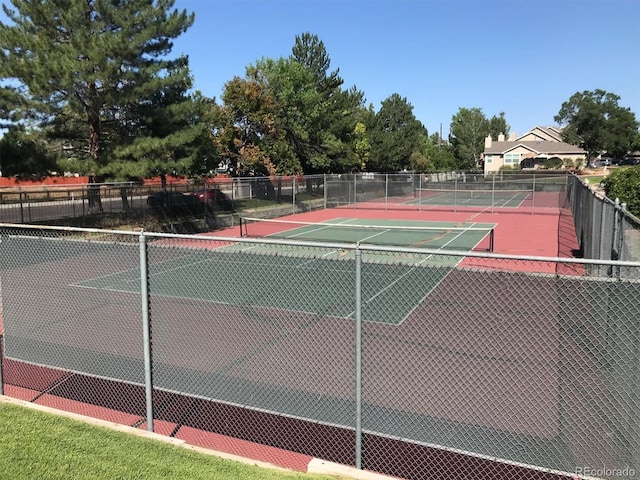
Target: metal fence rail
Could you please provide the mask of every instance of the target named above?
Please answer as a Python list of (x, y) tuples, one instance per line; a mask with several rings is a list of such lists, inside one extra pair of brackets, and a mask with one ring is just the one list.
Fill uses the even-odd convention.
[[(523, 257), (482, 253), (285, 241), (223, 238), (0, 224), (0, 274), (4, 329), (4, 354), (1, 378), (5, 393), (63, 408), (75, 408), (81, 402), (84, 412), (151, 429), (160, 421), (175, 436), (187, 435), (196, 442), (210, 433), (227, 435), (406, 478), (561, 478), (565, 476), (616, 478), (616, 472), (638, 472), (640, 455), (640, 349), (639, 262)], [(572, 275), (556, 274), (558, 262), (572, 265)], [(608, 272), (624, 270), (633, 274), (612, 277)], [(268, 243), (272, 249), (255, 248)]]

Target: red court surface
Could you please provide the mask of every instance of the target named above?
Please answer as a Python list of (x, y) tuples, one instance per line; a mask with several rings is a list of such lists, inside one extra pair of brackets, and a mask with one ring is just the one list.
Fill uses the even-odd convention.
[[(513, 210), (502, 212), (496, 208), (494, 212), (462, 211), (455, 212), (440, 210), (419, 211), (415, 210), (388, 210), (357, 208), (339, 208), (314, 211), (282, 217), (287, 220), (307, 222), (323, 222), (340, 217), (359, 219), (390, 219), (429, 222), (482, 223), (496, 224), (495, 233), (494, 253), (499, 254), (523, 256), (573, 258), (579, 247), (570, 213), (566, 210), (550, 208), (533, 214), (527, 208), (520, 213)], [(518, 261), (466, 258), (460, 265), (464, 266), (490, 268), (509, 271), (529, 271), (533, 265)], [(556, 263), (550, 262), (545, 263), (537, 262), (534, 270), (540, 272), (556, 273), (557, 268), (568, 274), (582, 274), (581, 268), (568, 265), (559, 267)], [(208, 235), (226, 237), (237, 237), (241, 234), (238, 226), (209, 233)], [(212, 244), (210, 248), (215, 248), (221, 244)]]

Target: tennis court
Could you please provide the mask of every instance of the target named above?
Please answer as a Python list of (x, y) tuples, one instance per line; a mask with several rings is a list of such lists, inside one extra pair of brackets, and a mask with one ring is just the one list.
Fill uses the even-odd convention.
[[(325, 242), (334, 242), (435, 249), (443, 250), (482, 251), (493, 251), (494, 231), (496, 224), (472, 222), (443, 222), (382, 219), (334, 218), (319, 222), (311, 222), (250, 218), (242, 218), (240, 225), (241, 236), (246, 237)], [(426, 259), (424, 254), (406, 254), (401, 257), (394, 257), (394, 261), (399, 261), (412, 264), (423, 264)], [(246, 247), (240, 246), (241, 250), (258, 248), (268, 252), (274, 248), (270, 245), (262, 245), (258, 247), (251, 245)], [(458, 264), (459, 257), (453, 261)]]
[[(482, 247), (471, 228), (494, 227), (492, 216), (459, 214), (457, 222), (424, 222), (425, 213), (411, 212), (412, 220), (333, 218), (337, 215), (380, 215), (376, 212), (323, 212), (316, 223), (242, 222), (243, 237), (234, 241), (151, 234), (147, 236), (150, 305), (154, 339), (154, 381), (162, 389), (244, 407), (235, 423), (255, 432), (254, 411), (282, 412), (282, 418), (269, 418), (271, 429), (293, 431), (284, 426), (289, 417), (349, 426), (353, 411), (351, 399), (356, 262), (349, 248), (289, 246), (286, 239), (314, 240), (325, 234), (325, 241), (417, 245), (459, 250), (460, 254), (439, 262), (424, 253), (400, 261), (394, 252), (362, 252), (362, 308), (366, 397), (366, 427), (370, 432), (540, 465), (562, 468), (573, 465), (562, 425), (573, 420), (561, 411), (567, 401), (578, 402), (558, 365), (571, 360), (580, 379), (581, 358), (568, 357), (572, 339), (558, 319), (561, 311), (574, 312), (571, 293), (583, 291), (582, 280), (525, 274), (532, 268), (524, 264), (518, 273), (457, 266), (469, 251)], [(3, 288), (6, 318), (11, 320), (10, 352), (18, 359), (139, 384), (141, 368), (139, 340), (140, 248), (135, 242), (114, 242), (111, 237), (61, 239), (3, 235)], [(158, 418), (175, 421), (175, 431), (197, 428), (218, 432), (217, 417), (197, 402), (186, 413), (158, 401)], [(44, 402), (49, 395), (113, 406), (99, 394), (81, 394), (81, 387), (98, 392), (99, 380), (75, 377), (38, 390), (48, 392), (37, 400)], [(500, 218), (499, 250), (514, 239), (512, 231), (531, 236), (521, 223), (508, 224), (515, 216)], [(120, 398), (128, 385), (118, 383), (108, 387)], [(264, 244), (251, 241), (257, 227), (263, 229)], [(403, 459), (409, 442), (395, 445)], [(431, 219), (445, 216), (428, 212)]]
[(448, 205), (482, 207), (502, 207), (517, 208), (523, 206), (527, 200), (531, 200), (532, 192), (523, 190), (497, 190), (493, 189), (489, 190), (439, 189), (416, 189), (414, 193), (414, 198), (406, 203), (413, 205)]
[[(343, 279), (345, 284), (355, 284), (354, 259), (335, 259), (336, 251), (318, 249), (315, 257), (303, 257), (298, 250), (295, 256), (286, 256), (286, 248), (283, 255), (269, 255), (244, 252), (204, 251), (188, 254), (149, 266), (150, 290), (151, 295), (187, 300), (206, 301), (218, 304), (242, 305), (348, 319), (354, 318), (353, 290), (326, 282), (323, 272), (329, 271)], [(392, 268), (385, 264), (368, 264), (366, 268), (370, 280), (363, 288), (363, 320), (399, 324), (415, 307), (449, 272), (451, 268), (423, 268), (407, 265), (398, 265)], [(75, 283), (75, 287), (137, 293), (140, 289), (140, 271), (135, 269)], [(216, 274), (217, 281), (211, 282), (211, 272), (224, 272), (224, 276)], [(275, 279), (289, 278), (286, 284)]]
[[(212, 302), (218, 304), (243, 305), (248, 304), (265, 308), (348, 319), (354, 318), (353, 290), (325, 282), (325, 273), (329, 271), (343, 278), (346, 285), (355, 285), (356, 268), (353, 249), (239, 242), (208, 250), (180, 249), (178, 255), (149, 265), (150, 291), (152, 295)], [(270, 220), (244, 219), (241, 228), (245, 237), (255, 235), (263, 237), (353, 243), (372, 243), (388, 245), (470, 250), (486, 243), (488, 249), (492, 242), (493, 224), (371, 220), (364, 222), (344, 217), (320, 223), (310, 223)], [(366, 321), (399, 324), (442, 280), (465, 256), (461, 254), (445, 256), (403, 252), (365, 252), (362, 257), (369, 280), (362, 288), (362, 318)], [(140, 288), (140, 271), (136, 268), (75, 283), (75, 287), (127, 292), (138, 292)], [(216, 272), (217, 282), (211, 282), (211, 272)], [(288, 277), (288, 282), (277, 281)]]

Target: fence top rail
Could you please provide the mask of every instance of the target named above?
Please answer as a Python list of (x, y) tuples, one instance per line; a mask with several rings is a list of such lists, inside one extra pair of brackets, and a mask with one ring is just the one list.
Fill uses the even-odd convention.
[(109, 230), (90, 228), (34, 225), (0, 223), (0, 228), (30, 231), (50, 231), (85, 233), (153, 238), (166, 238), (205, 241), (209, 242), (232, 243), (261, 244), (317, 248), (331, 248), (335, 249), (420, 254), (442, 256), (488, 258), (494, 259), (573, 264), (607, 265), (625, 267), (640, 267), (640, 262), (605, 260), (578, 258), (548, 257), (542, 256), (530, 256), (483, 252), (421, 248), (368, 245), (363, 245), (356, 243), (332, 242), (314, 242), (306, 241), (262, 238), (258, 239), (242, 237), (230, 237), (203, 235), (174, 234), (139, 231)]
[(139, 182), (107, 182), (103, 183), (62, 183), (35, 185), (22, 185), (4, 186), (0, 187), (0, 192), (27, 191), (40, 191), (63, 190), (74, 190), (85, 189), (89, 186), (94, 187), (98, 187), (117, 188), (138, 186)]
[(137, 236), (141, 235), (142, 231), (113, 230), (92, 228), (63, 226), (41, 225), (15, 224), (9, 223), (0, 223), (0, 229), (9, 229), (31, 231), (67, 232), (86, 233), (90, 233), (108, 235)]

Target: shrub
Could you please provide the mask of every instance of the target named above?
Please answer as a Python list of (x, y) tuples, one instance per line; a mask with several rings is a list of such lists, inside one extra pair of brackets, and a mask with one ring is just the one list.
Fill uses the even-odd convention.
[(543, 162), (543, 166), (547, 169), (556, 170), (556, 169), (560, 169), (563, 163), (562, 159), (561, 159), (557, 157), (552, 157), (554, 158), (549, 158), (544, 160)]
[(618, 198), (621, 203), (627, 203), (627, 210), (635, 216), (640, 217), (640, 166), (626, 168), (620, 168), (612, 171), (611, 174), (603, 179), (603, 184), (607, 197), (614, 199)]

